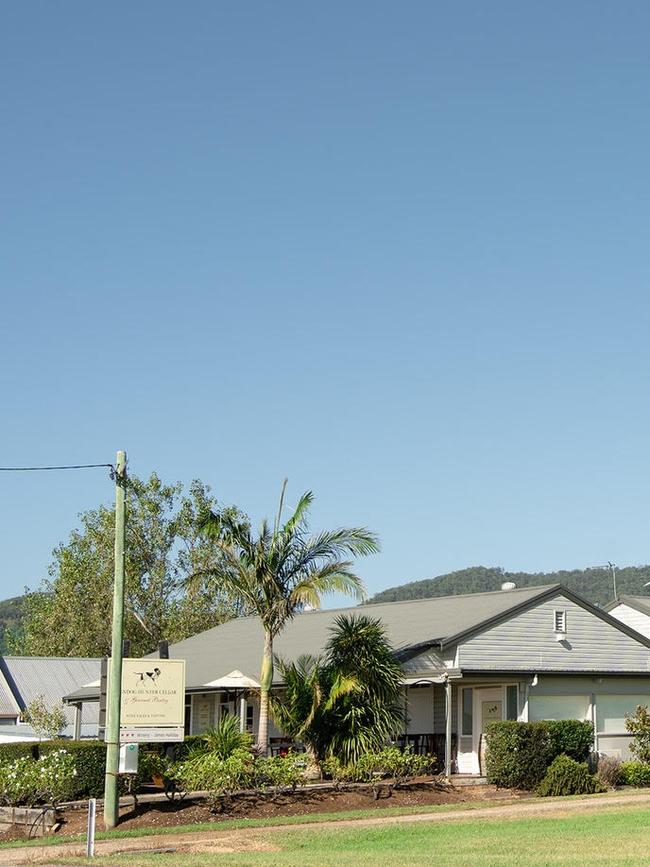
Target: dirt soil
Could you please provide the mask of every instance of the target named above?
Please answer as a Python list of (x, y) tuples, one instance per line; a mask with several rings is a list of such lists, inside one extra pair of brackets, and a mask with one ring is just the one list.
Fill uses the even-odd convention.
[[(215, 813), (205, 801), (160, 802), (140, 804), (135, 811), (132, 806), (120, 809), (120, 829), (171, 827), (193, 823), (214, 822), (216, 827), (222, 821), (245, 818), (254, 819), (346, 811), (446, 804), (459, 804), (469, 801), (514, 797), (512, 792), (503, 790), (499, 792), (490, 786), (455, 788), (437, 783), (423, 782), (396, 789), (389, 797), (387, 787), (382, 787), (379, 799), (374, 801), (372, 789), (354, 789), (345, 791), (321, 790), (298, 791), (292, 794), (283, 794), (274, 799), (270, 795), (261, 797), (243, 796), (234, 798), (223, 812)], [(87, 819), (85, 810), (66, 811), (60, 832), (66, 834), (85, 833)]]

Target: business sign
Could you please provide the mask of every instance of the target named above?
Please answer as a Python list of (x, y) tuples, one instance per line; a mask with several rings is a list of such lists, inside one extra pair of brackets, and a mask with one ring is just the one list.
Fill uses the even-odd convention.
[(135, 743), (139, 743), (162, 742), (166, 743), (177, 742), (183, 742), (184, 738), (184, 726), (167, 726), (141, 727), (124, 728), (120, 729), (120, 744)]
[(174, 659), (170, 660), (124, 658), (122, 664), (122, 681), (120, 726), (127, 728), (138, 726), (183, 726), (185, 710), (185, 660)]
[[(120, 742), (173, 741), (184, 739), (177, 733), (184, 730), (185, 710), (185, 660), (173, 659), (129, 658), (122, 659)], [(109, 664), (109, 678), (112, 670)]]

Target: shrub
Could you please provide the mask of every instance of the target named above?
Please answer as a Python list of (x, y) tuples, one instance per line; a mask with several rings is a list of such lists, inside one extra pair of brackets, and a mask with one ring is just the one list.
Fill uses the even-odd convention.
[(226, 759), (222, 759), (215, 753), (203, 752), (174, 765), (169, 774), (183, 791), (207, 791), (215, 795), (227, 794), (239, 789), (251, 788), (255, 780), (254, 757), (248, 750), (237, 749)]
[(620, 763), (620, 783), (628, 785), (641, 787), (650, 786), (650, 765), (637, 760), (631, 760)]
[(264, 789), (271, 788), (276, 794), (285, 789), (295, 790), (304, 780), (305, 770), (307, 765), (306, 756), (289, 752), (285, 757), (270, 757), (257, 759), (255, 763), (255, 775), (254, 784), (256, 788)]
[(597, 780), (589, 771), (587, 764), (578, 762), (566, 755), (562, 754), (556, 757), (550, 765), (544, 778), (536, 790), (540, 796), (558, 796), (580, 794), (590, 794), (600, 790)]
[(212, 728), (199, 737), (198, 749), (203, 744), (203, 749), (212, 753), (222, 759), (226, 759), (237, 750), (250, 749), (253, 743), (253, 738), (251, 734), (240, 731), (238, 718), (232, 715), (226, 715), (221, 718), (217, 726)]
[(25, 709), (23, 713), (23, 720), (30, 725), (39, 740), (43, 738), (56, 738), (67, 724), (66, 714), (63, 704), (60, 702), (51, 706), (47, 704), (43, 695), (37, 695)]
[(553, 745), (555, 755), (565, 754), (579, 762), (586, 761), (593, 745), (594, 736), (592, 723), (588, 721), (581, 721), (572, 719), (547, 722)]
[(621, 775), (621, 760), (615, 757), (602, 755), (598, 757), (596, 777), (600, 785), (603, 789), (613, 788), (620, 783)]
[(647, 706), (638, 705), (633, 715), (626, 715), (625, 724), (627, 731), (634, 737), (630, 744), (630, 750), (641, 762), (650, 763), (650, 713)]
[(514, 721), (496, 721), (489, 724), (487, 729), (486, 774), (488, 782), (503, 788), (533, 789), (541, 782), (554, 756), (555, 746), (546, 722), (521, 723)]
[(396, 785), (404, 783), (411, 778), (429, 772), (435, 764), (435, 758), (425, 755), (414, 754), (409, 750), (402, 751), (395, 747), (389, 747), (381, 751), (374, 753), (367, 753), (361, 756), (356, 764), (357, 774), (357, 779), (369, 781), (378, 776), (394, 778)]
[(3, 804), (13, 806), (17, 805), (56, 804), (72, 798), (77, 786), (77, 774), (74, 757), (61, 748), (37, 759), (23, 757), (0, 766), (0, 800)]
[(106, 747), (104, 743), (98, 740), (78, 741), (59, 740), (43, 742), (38, 745), (38, 753), (41, 757), (64, 748), (73, 757), (76, 770), (76, 788), (71, 798), (77, 799), (83, 797), (103, 797), (105, 778), (105, 759)]
[(336, 757), (330, 757), (323, 763), (323, 769), (336, 783), (347, 782), (371, 782), (379, 777), (394, 779), (396, 786), (406, 783), (411, 778), (432, 772), (436, 762), (435, 756), (415, 754), (408, 750), (402, 751), (395, 747), (389, 747), (377, 752), (369, 752), (360, 756), (357, 762), (345, 765)]

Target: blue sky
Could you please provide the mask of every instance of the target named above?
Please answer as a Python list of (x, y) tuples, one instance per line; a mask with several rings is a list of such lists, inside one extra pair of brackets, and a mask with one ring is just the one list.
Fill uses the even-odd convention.
[[(6, 4), (2, 12), (0, 59), (3, 87), (0, 233), (2, 428), (2, 465), (110, 461), (119, 447), (127, 449), (133, 472), (186, 481), (198, 476), (257, 518), (273, 510), (282, 477), (290, 477), (289, 500), (308, 487), (315, 491), (314, 525), (366, 524), (381, 535), (383, 551), (360, 565), (370, 591), (478, 563), (530, 570), (648, 562), (648, 403), (650, 70), (648, 3), (417, 2), (293, 3), (148, 2), (100, 4), (67, 1)], [(74, 528), (79, 512), (113, 496), (103, 471), (1, 476), (2, 596), (13, 595), (46, 574), (52, 548)]]

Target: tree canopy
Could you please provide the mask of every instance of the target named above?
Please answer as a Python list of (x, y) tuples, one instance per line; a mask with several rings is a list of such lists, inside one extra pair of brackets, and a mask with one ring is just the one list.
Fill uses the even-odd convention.
[[(376, 593), (368, 603), (387, 602), (499, 590), (503, 582), (512, 581), (519, 587), (539, 586), (560, 583), (597, 605), (603, 606), (613, 600), (613, 583), (610, 570), (606, 568), (593, 568), (531, 573), (506, 571), (499, 567), (476, 566), (427, 579), (405, 583)], [(616, 573), (618, 594), (647, 595), (647, 589), (643, 585), (650, 580), (650, 565), (621, 567)]]
[[(159, 640), (177, 641), (242, 613), (242, 603), (222, 588), (211, 569), (217, 564), (213, 547), (197, 530), (198, 515), (218, 506), (208, 486), (195, 479), (185, 493), (180, 483), (165, 485), (155, 473), (145, 480), (133, 476), (128, 479), (125, 582), (125, 637), (131, 641), (131, 654), (140, 655), (155, 648)], [(114, 510), (112, 505), (102, 505), (80, 515), (78, 528), (72, 531), (68, 540), (54, 550), (48, 577), (35, 592), (28, 592), (24, 598), (22, 627), (11, 639), (12, 651), (26, 655), (101, 656), (110, 653), (114, 546)], [(233, 506), (221, 510), (238, 521), (243, 518)]]

